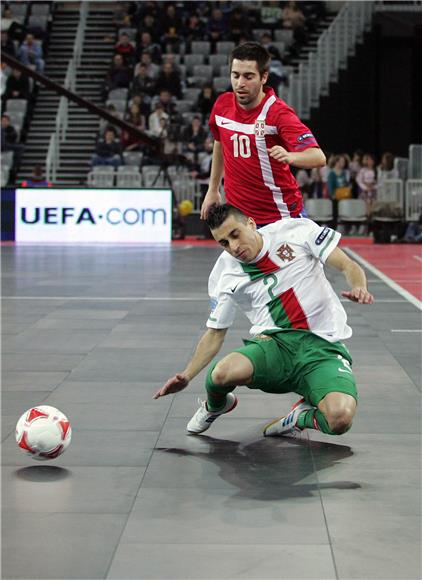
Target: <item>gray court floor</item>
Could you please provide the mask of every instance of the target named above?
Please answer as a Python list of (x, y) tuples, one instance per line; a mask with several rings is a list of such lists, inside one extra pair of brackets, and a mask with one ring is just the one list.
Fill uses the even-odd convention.
[[(420, 375), (420, 333), (420, 320), (419, 310), (369, 272), (370, 286), (378, 301), (371, 307), (345, 304), (355, 333), (348, 344), (352, 352), (361, 398), (353, 430), (338, 438), (309, 430), (302, 440), (264, 439), (260, 432), (266, 421), (286, 412), (297, 397), (265, 395), (238, 388), (239, 405), (233, 413), (219, 419), (203, 437), (186, 436), (185, 425), (197, 407), (197, 397), (203, 393), (201, 374), (185, 392), (155, 401), (151, 397), (170, 375), (182, 370), (204, 328), (208, 310), (206, 287), (208, 273), (219, 250), (185, 247), (38, 246), (3, 247), (3, 298), (2, 483), (3, 503), (2, 558), (3, 578), (84, 578), (196, 580), (267, 579), (416, 580), (420, 579)], [(25, 456), (13, 441), (16, 419), (30, 406), (43, 403), (58, 407), (71, 418), (74, 439), (68, 451), (55, 461), (40, 464)], [(238, 347), (249, 326), (240, 315), (222, 352)], [(340, 275), (329, 273), (337, 292), (345, 288)]]

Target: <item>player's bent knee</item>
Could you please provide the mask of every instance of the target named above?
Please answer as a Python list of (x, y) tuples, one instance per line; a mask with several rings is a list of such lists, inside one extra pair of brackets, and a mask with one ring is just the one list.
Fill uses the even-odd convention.
[(211, 374), (211, 378), (214, 384), (218, 386), (224, 386), (227, 382), (229, 374), (229, 366), (224, 359), (222, 361), (218, 362)]
[(328, 414), (327, 418), (331, 431), (335, 434), (342, 434), (346, 432), (351, 428), (355, 412), (355, 410), (351, 408), (345, 408), (339, 409)]
[(218, 362), (212, 372), (211, 377), (212, 380), (215, 385), (220, 386), (243, 384), (247, 384), (248, 383), (253, 373), (253, 366), (249, 359), (240, 353), (231, 353)]

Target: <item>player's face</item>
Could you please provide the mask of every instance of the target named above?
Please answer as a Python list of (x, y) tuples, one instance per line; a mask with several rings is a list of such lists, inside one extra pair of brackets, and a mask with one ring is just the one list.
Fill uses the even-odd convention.
[(240, 106), (246, 109), (251, 109), (258, 105), (265, 95), (263, 87), (267, 80), (268, 76), (266, 71), (261, 78), (256, 61), (242, 61), (235, 58), (232, 63), (231, 74), (231, 83), (236, 99)]
[(234, 216), (229, 216), (221, 226), (212, 230), (212, 234), (216, 241), (230, 254), (237, 259), (246, 263), (250, 262), (256, 258), (262, 248), (263, 244), (261, 235), (257, 231), (255, 221), (250, 217), (246, 223), (239, 221)]

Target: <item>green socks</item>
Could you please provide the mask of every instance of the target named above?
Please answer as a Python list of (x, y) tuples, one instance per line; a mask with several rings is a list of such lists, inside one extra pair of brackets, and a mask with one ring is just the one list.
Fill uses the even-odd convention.
[(321, 432), (332, 435), (337, 435), (330, 428), (328, 423), (325, 417), (319, 409), (315, 408), (307, 411), (303, 411), (299, 416), (297, 422), (297, 427), (301, 429), (307, 428), (320, 430)]
[(207, 405), (208, 411), (213, 412), (217, 412), (221, 410), (224, 406), (226, 402), (226, 397), (229, 392), (233, 391), (235, 387), (231, 386), (226, 386), (222, 387), (214, 384), (211, 377), (213, 371), (217, 363), (216, 363), (209, 367), (207, 374), (205, 385), (207, 392)]

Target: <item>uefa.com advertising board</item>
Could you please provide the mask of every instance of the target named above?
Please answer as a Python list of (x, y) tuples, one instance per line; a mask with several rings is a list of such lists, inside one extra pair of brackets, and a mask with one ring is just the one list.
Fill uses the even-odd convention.
[(170, 189), (77, 189), (36, 188), (32, 189), (17, 189), (15, 200), (15, 242), (51, 242), (68, 243), (89, 242), (138, 243), (167, 243), (171, 241), (172, 221), (172, 195)]

